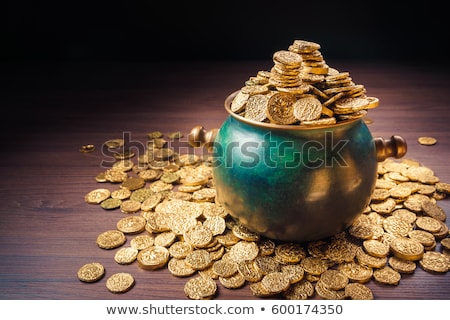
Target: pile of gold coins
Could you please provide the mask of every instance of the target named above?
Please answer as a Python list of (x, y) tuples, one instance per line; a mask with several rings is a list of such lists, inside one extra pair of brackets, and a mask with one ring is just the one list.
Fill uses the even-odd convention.
[[(211, 299), (218, 296), (221, 290), (247, 288), (255, 297), (272, 297), (290, 299), (308, 299), (314, 297), (325, 299), (376, 299), (367, 283), (371, 281), (394, 286), (400, 285), (404, 274), (413, 274), (417, 267), (434, 274), (448, 272), (450, 267), (450, 243), (449, 230), (445, 222), (447, 215), (437, 202), (450, 195), (450, 184), (441, 181), (431, 169), (412, 159), (386, 160), (378, 164), (378, 180), (369, 205), (347, 230), (328, 238), (304, 243), (278, 241), (262, 237), (236, 222), (217, 201), (210, 159), (192, 154), (176, 154), (160, 132), (150, 132), (146, 153), (138, 155), (121, 150), (120, 138), (105, 142), (115, 153), (116, 162), (95, 177), (100, 187), (86, 192), (84, 199), (89, 205), (98, 205), (100, 214), (103, 210), (117, 211), (117, 228), (110, 230), (100, 230), (96, 242), (100, 250), (111, 250), (113, 263), (123, 265), (126, 271), (110, 275), (106, 281), (106, 289), (114, 293), (124, 293), (133, 287), (135, 280), (132, 274), (135, 267), (151, 271), (166, 268), (173, 277), (183, 278), (179, 285), (188, 299)], [(98, 262), (91, 261), (80, 267), (77, 278), (84, 283), (101, 282), (106, 268)], [(183, 135), (168, 134), (169, 139), (177, 139)]]
[(336, 122), (361, 118), (367, 114), (367, 110), (377, 107), (380, 103), (378, 98), (366, 95), (366, 88), (361, 84), (355, 84), (348, 72), (341, 72), (327, 64), (320, 51), (321, 46), (314, 42), (302, 40), (296, 40), (285, 50), (276, 51), (273, 55), (273, 66), (270, 71), (262, 70), (258, 71), (256, 75), (251, 77), (245, 82), (245, 86), (238, 91), (231, 104), (231, 111), (249, 120), (284, 125), (322, 126), (335, 124)]

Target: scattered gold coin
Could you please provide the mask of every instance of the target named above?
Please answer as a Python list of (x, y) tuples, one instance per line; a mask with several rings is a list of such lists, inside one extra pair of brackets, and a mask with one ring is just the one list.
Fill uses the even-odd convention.
[(423, 136), (422, 136), (418, 138), (418, 143), (422, 145), (426, 145), (429, 146), (433, 145), (437, 143), (437, 139), (433, 137)]
[(106, 286), (109, 291), (113, 293), (123, 293), (128, 291), (133, 287), (135, 283), (135, 279), (134, 278), (131, 274), (124, 272), (120, 272), (122, 273), (116, 273), (112, 275), (108, 278), (106, 282)]
[(100, 263), (96, 262), (92, 262), (84, 265), (78, 270), (77, 275), (79, 280), (85, 282), (89, 282), (89, 283), (98, 281), (99, 280), (104, 276), (105, 270), (104, 266)]

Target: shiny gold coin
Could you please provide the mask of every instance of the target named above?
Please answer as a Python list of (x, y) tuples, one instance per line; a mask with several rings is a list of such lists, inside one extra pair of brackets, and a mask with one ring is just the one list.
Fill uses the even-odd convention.
[(447, 238), (441, 239), (440, 242), (442, 247), (446, 249), (450, 250), (450, 239), (448, 236)]
[(139, 211), (141, 207), (141, 203), (138, 201), (129, 199), (127, 200), (122, 201), (120, 208), (121, 212), (129, 214), (138, 212)]
[(86, 194), (84, 198), (86, 203), (93, 204), (99, 204), (103, 201), (110, 197), (111, 193), (109, 189), (103, 188), (99, 188), (91, 191)]
[(274, 272), (281, 272), (281, 263), (277, 261), (274, 257), (270, 256), (257, 256), (254, 260), (255, 265), (258, 270), (264, 275)]
[(142, 250), (150, 247), (154, 245), (154, 237), (150, 235), (146, 234), (141, 234), (143, 235), (138, 235), (133, 238), (130, 242), (130, 246), (138, 250)]
[(432, 233), (438, 232), (441, 228), (441, 224), (440, 224), (439, 220), (436, 219), (431, 217), (425, 216), (418, 216), (416, 220), (416, 226), (421, 229), (429, 232)]
[(349, 280), (353, 282), (364, 283), (369, 282), (372, 277), (373, 273), (373, 269), (355, 262), (345, 262), (338, 265), (338, 270), (345, 274), (349, 279)]
[(144, 187), (145, 183), (145, 181), (143, 178), (139, 177), (129, 177), (129, 178), (122, 182), (121, 184), (121, 188), (125, 188), (131, 190), (129, 191), (133, 191)]
[(132, 194), (130, 190), (128, 189), (124, 189), (120, 188), (122, 189), (115, 190), (111, 192), (111, 198), (116, 199), (123, 200), (128, 199), (131, 195)]
[(286, 242), (277, 245), (274, 250), (275, 258), (279, 261), (283, 263), (297, 263), (306, 257), (306, 251), (302, 244), (291, 242)]
[(122, 147), (124, 144), (124, 139), (120, 138), (116, 139), (111, 139), (104, 142), (104, 144), (107, 148), (112, 149)]
[(339, 290), (333, 290), (329, 288), (327, 288), (325, 284), (319, 279), (316, 283), (315, 288), (315, 292), (322, 298), (328, 300), (341, 300), (345, 298), (345, 292), (343, 289)]
[(263, 276), (261, 283), (271, 294), (277, 294), (287, 290), (289, 288), (290, 284), (289, 276), (286, 274), (282, 272), (272, 272)]
[(218, 260), (213, 263), (212, 268), (213, 272), (219, 276), (219, 277), (223, 277), (225, 278), (230, 277), (235, 274), (238, 270), (238, 264), (232, 260)]
[(423, 213), (437, 220), (444, 221), (446, 221), (447, 215), (444, 209), (441, 207), (436, 203), (430, 200), (428, 201), (423, 201), (422, 204)]
[(128, 291), (134, 286), (135, 282), (135, 281), (134, 277), (130, 274), (128, 273), (122, 272), (120, 273), (116, 273), (112, 275), (108, 278), (106, 282), (106, 286), (109, 291), (113, 293), (123, 293)]
[(103, 209), (108, 210), (112, 210), (120, 207), (122, 200), (114, 198), (108, 198), (101, 202), (100, 205)]
[(259, 249), (256, 243), (255, 242), (243, 241), (242, 240), (232, 246), (229, 252), (230, 256), (233, 260), (234, 261), (238, 263), (243, 260), (254, 260), (258, 255)]
[(241, 91), (239, 91), (233, 99), (230, 106), (231, 110), (235, 113), (239, 113), (245, 110), (247, 102), (250, 96), (248, 93), (245, 93)]
[(128, 159), (125, 159), (117, 161), (112, 165), (112, 169), (124, 171), (129, 171), (133, 169), (134, 163), (132, 160)]
[(409, 232), (408, 237), (417, 241), (421, 243), (424, 247), (428, 247), (432, 246), (436, 244), (436, 242), (435, 238), (433, 234), (427, 231), (418, 229), (416, 229)]
[(204, 249), (197, 249), (188, 253), (185, 259), (186, 263), (191, 267), (196, 270), (202, 270), (212, 265), (213, 261), (208, 251)]
[(258, 95), (253, 95), (248, 98), (245, 109), (245, 115), (244, 113), (245, 118), (256, 121), (260, 122), (264, 121), (267, 117), (266, 111), (268, 106), (269, 96), (264, 94), (256, 94)]
[(450, 266), (450, 262), (449, 257), (442, 253), (434, 251), (427, 251), (419, 261), (420, 266), (426, 271), (430, 272), (441, 273), (445, 273), (449, 271)]
[(137, 258), (138, 264), (142, 269), (149, 270), (155, 270), (163, 268), (167, 263), (169, 259), (169, 252), (167, 248), (160, 246), (153, 246), (139, 251)]
[(147, 222), (145, 218), (141, 216), (133, 215), (134, 216), (129, 216), (121, 218), (117, 223), (116, 225), (118, 230), (124, 233), (125, 234), (136, 234), (141, 232), (145, 230), (145, 226)]
[(270, 121), (277, 124), (282, 124), (282, 125), (295, 123), (297, 120), (294, 115), (294, 104), (296, 100), (294, 95), (284, 92), (278, 92), (270, 97), (268, 101), (266, 110), (266, 114)]
[(389, 285), (398, 285), (401, 279), (401, 275), (399, 272), (388, 266), (384, 266), (384, 267), (377, 269), (376, 268), (373, 272), (373, 276), (374, 280), (380, 283), (386, 284)]
[(378, 240), (372, 239), (367, 240), (363, 241), (363, 247), (366, 252), (371, 255), (375, 257), (387, 257), (389, 253), (390, 248), (389, 245)]
[(204, 248), (210, 244), (213, 239), (213, 234), (211, 230), (205, 226), (203, 225), (196, 225), (192, 227), (185, 231), (184, 235), (184, 240), (190, 244), (195, 248)]
[(87, 144), (82, 146), (81, 146), (79, 150), (80, 152), (85, 153), (89, 153), (95, 151), (95, 146), (92, 144)]
[(304, 279), (302, 279), (302, 280), (298, 282), (291, 285), (288, 289), (283, 292), (282, 293), (283, 297), (289, 300), (305, 300), (314, 295), (315, 289), (314, 291), (314, 286), (308, 280)]
[(190, 279), (185, 283), (184, 290), (185, 295), (190, 299), (196, 300), (200, 300), (211, 299), (216, 293), (217, 289), (217, 285), (215, 281), (209, 278), (199, 276)]
[(177, 235), (172, 231), (164, 231), (166, 232), (162, 232), (156, 235), (154, 239), (154, 245), (156, 246), (160, 246), (167, 247), (167, 248), (176, 241), (177, 237)]
[(108, 181), (112, 183), (121, 183), (127, 179), (128, 177), (127, 173), (120, 169), (109, 169), (105, 171), (105, 177), (107, 180)]
[(167, 266), (169, 271), (173, 276), (180, 277), (187, 277), (193, 275), (197, 270), (194, 269), (187, 264), (184, 259), (171, 258), (168, 263)]
[(422, 137), (419, 137), (417, 141), (418, 141), (419, 144), (429, 146), (433, 145), (437, 143), (437, 139), (433, 137), (424, 136), (420, 136)]
[(175, 242), (168, 248), (170, 256), (175, 258), (178, 259), (184, 259), (189, 253), (193, 251), (193, 247), (188, 243), (185, 241), (179, 241)]
[(345, 296), (353, 300), (373, 300), (374, 296), (372, 291), (370, 288), (363, 284), (357, 283), (350, 283), (348, 284), (347, 284), (344, 290)]
[(91, 283), (91, 282), (95, 282), (99, 280), (104, 276), (105, 270), (104, 266), (100, 263), (96, 262), (92, 262), (86, 264), (79, 268), (77, 272), (77, 276), (80, 281)]
[(137, 257), (138, 251), (136, 248), (130, 247), (124, 247), (122, 248), (121, 248), (115, 253), (114, 258), (115, 262), (119, 264), (129, 264), (133, 263), (136, 259)]
[(244, 260), (237, 263), (237, 267), (238, 271), (243, 277), (246, 281), (253, 282), (257, 282), (261, 280), (264, 274), (260, 271), (260, 269), (256, 267), (256, 265), (253, 260)]
[(319, 99), (313, 97), (309, 97), (300, 98), (296, 101), (293, 106), (293, 114), (295, 118), (299, 121), (308, 121), (315, 120), (319, 119), (323, 111), (322, 104)]
[(108, 230), (98, 235), (98, 236), (96, 240), (97, 245), (101, 248), (106, 249), (113, 249), (118, 247), (122, 245), (126, 242), (126, 237), (124, 233), (118, 230)]
[(391, 256), (388, 261), (389, 266), (393, 267), (392, 268), (400, 273), (403, 273), (410, 274), (414, 272), (416, 268), (416, 262), (414, 261), (407, 260), (401, 259), (395, 256)]
[(242, 274), (238, 272), (237, 272), (232, 275), (228, 277), (223, 277), (219, 276), (219, 281), (223, 287), (230, 289), (237, 289), (242, 287), (245, 285), (246, 281)]
[(382, 257), (376, 257), (366, 253), (362, 247), (359, 247), (356, 252), (356, 260), (357, 260), (359, 264), (373, 268), (380, 268), (386, 265), (387, 261), (387, 257), (386, 256)]
[(311, 275), (315, 275), (319, 276), (320, 275), (328, 269), (328, 261), (327, 261), (323, 259), (310, 256), (304, 258), (300, 261), (300, 265), (304, 270), (305, 272)]
[(333, 269), (329, 269), (325, 271), (320, 275), (320, 280), (325, 287), (332, 290), (339, 290), (344, 289), (349, 282), (349, 280), (347, 276), (343, 273), (338, 270)]
[(245, 226), (239, 223), (235, 223), (237, 224), (233, 225), (232, 230), (233, 234), (240, 239), (247, 241), (257, 241), (261, 238), (260, 237), (257, 233), (251, 231)]
[(391, 252), (398, 258), (400, 259), (413, 261), (420, 260), (424, 253), (424, 247), (421, 243), (416, 240), (404, 237), (395, 237), (390, 243)]

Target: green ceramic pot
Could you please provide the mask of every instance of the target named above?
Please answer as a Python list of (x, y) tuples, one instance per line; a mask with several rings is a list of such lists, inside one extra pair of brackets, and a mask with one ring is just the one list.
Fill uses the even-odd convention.
[(401, 137), (393, 136), (390, 140), (374, 139), (362, 118), (324, 127), (310, 127), (287, 125), (277, 125), (252, 121), (235, 114), (229, 108), (236, 91), (225, 99), (225, 107), (229, 114), (220, 129), (207, 132), (201, 127), (194, 128), (190, 136), (191, 142), (197, 146), (206, 143), (214, 154), (213, 175), (217, 192), (217, 201), (237, 220), (251, 230), (272, 239), (301, 242), (315, 240), (327, 237), (344, 230), (368, 205), (376, 183), (378, 162), (389, 156), (402, 157), (406, 152), (406, 143)]

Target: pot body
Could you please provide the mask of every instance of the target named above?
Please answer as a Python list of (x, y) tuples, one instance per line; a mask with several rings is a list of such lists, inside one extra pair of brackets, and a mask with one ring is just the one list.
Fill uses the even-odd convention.
[(377, 161), (375, 144), (372, 136), (364, 121), (360, 119), (324, 128), (298, 129), (278, 129), (250, 124), (233, 116), (228, 116), (216, 135), (213, 145), (213, 175), (217, 192), (217, 199), (234, 218), (251, 230), (272, 239), (301, 242), (321, 239), (335, 234), (347, 228), (352, 222), (368, 205), (374, 188), (377, 176)]

